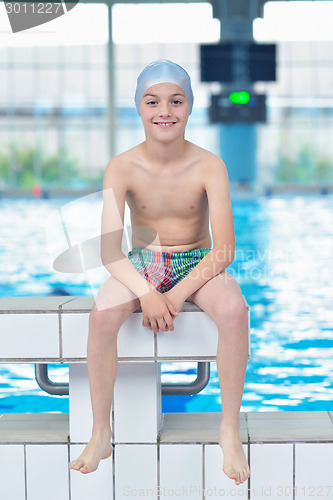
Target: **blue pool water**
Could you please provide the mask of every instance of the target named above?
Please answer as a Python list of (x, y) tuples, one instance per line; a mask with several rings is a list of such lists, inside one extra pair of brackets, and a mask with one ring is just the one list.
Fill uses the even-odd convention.
[[(242, 407), (242, 411), (324, 410), (333, 410), (333, 313), (332, 309), (333, 289), (332, 285), (333, 271), (333, 195), (303, 195), (297, 196), (285, 195), (232, 200), (236, 234), (236, 258), (228, 270), (237, 280), (251, 309), (251, 358), (248, 364)], [(100, 202), (97, 198), (87, 198), (72, 202), (68, 199), (0, 200), (0, 291), (2, 296), (38, 296), (50, 294), (91, 295), (98, 289), (101, 277), (76, 274), (67, 275), (53, 271), (52, 262), (57, 248), (57, 228), (52, 225), (52, 212), (60, 207), (73, 223), (69, 234), (75, 242), (75, 231), (80, 224), (88, 228), (92, 235), (98, 226)], [(34, 366), (27, 364), (0, 365), (0, 412), (68, 412), (68, 398), (49, 395), (39, 389), (34, 377)], [(162, 403), (162, 411), (221, 411), (220, 396), (216, 366), (212, 362), (210, 383), (198, 396), (164, 396)], [(163, 381), (189, 381), (194, 378), (195, 364), (162, 364)], [(49, 372), (51, 380), (66, 381), (68, 377), (68, 366), (52, 366)]]

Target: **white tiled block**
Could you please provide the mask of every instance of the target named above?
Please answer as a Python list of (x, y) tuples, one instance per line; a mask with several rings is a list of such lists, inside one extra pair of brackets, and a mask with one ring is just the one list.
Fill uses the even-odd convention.
[(0, 356), (5, 359), (12, 358), (52, 358), (59, 357), (59, 323), (57, 314), (0, 314), (0, 334), (1, 352)]
[(118, 365), (118, 370), (114, 393), (114, 428), (113, 430), (116, 442), (155, 442), (158, 434), (161, 418), (161, 396), (160, 373), (160, 363), (144, 362), (120, 362)]
[(174, 320), (174, 331), (160, 332), (157, 337), (157, 348), (158, 356), (216, 356), (218, 334), (216, 325), (206, 313), (202, 312), (195, 312), (191, 313), (183, 312)]
[(115, 454), (115, 499), (120, 500), (126, 498), (148, 498), (157, 499), (157, 445), (116, 445)]
[(63, 356), (66, 358), (86, 358), (87, 354), (88, 324), (89, 322), (89, 313), (78, 313), (76, 314), (64, 313), (61, 314), (62, 328)]
[(24, 449), (23, 445), (0, 445), (0, 499), (21, 500), (25, 498), (25, 486), (24, 463)]
[(308, 498), (324, 498), (328, 500), (333, 500), (333, 443), (301, 443), (295, 445), (295, 482), (297, 499)]
[[(101, 500), (112, 500), (113, 496), (113, 475), (112, 456), (107, 459), (101, 461), (97, 470), (89, 474), (83, 474), (74, 470), (70, 470), (71, 478), (71, 500), (92, 500), (96, 499)], [(70, 448), (71, 461), (79, 457), (85, 447), (82, 445), (72, 445)]]
[(68, 479), (69, 475), (68, 468), (68, 449), (67, 445), (26, 445), (26, 452), (27, 482), (27, 498), (35, 500), (60, 500), (69, 500), (69, 483)]
[[(133, 313), (120, 328), (117, 341), (119, 357), (154, 357), (154, 333), (142, 326), (142, 313)], [(89, 313), (77, 314), (66, 313), (61, 315), (62, 321), (63, 355), (66, 358), (85, 358), (87, 355), (87, 345), (89, 321)]]
[(15, 296), (13, 297), (0, 297), (0, 311), (6, 314), (16, 314), (20, 313), (25, 314), (40, 312), (57, 314), (60, 306), (65, 303), (70, 299), (65, 296)]
[[(234, 480), (227, 477), (223, 470), (223, 453), (221, 447), (218, 445), (205, 445), (205, 490), (207, 490), (207, 497), (210, 491), (217, 491), (216, 495), (219, 497), (221, 496), (230, 497), (240, 497), (245, 498), (247, 497), (248, 481), (240, 485), (236, 486)], [(247, 457), (247, 446), (243, 445), (243, 449)]]
[(154, 332), (145, 327), (142, 326), (142, 322), (143, 318), (142, 313), (133, 313), (125, 322), (121, 327), (118, 336), (117, 347), (118, 345), (118, 357), (154, 357)]
[(182, 498), (203, 499), (202, 468), (202, 445), (168, 445), (160, 444), (160, 485), (162, 493), (169, 496)]
[(70, 418), (70, 438), (71, 442), (87, 442), (90, 440), (92, 428), (92, 415), (89, 384), (88, 373), (88, 368), (86, 363), (69, 363), (69, 398), (70, 410), (69, 414)]
[(250, 444), (250, 450), (251, 472), (251, 497), (258, 499), (263, 499), (278, 500), (282, 498), (293, 498), (293, 444)]

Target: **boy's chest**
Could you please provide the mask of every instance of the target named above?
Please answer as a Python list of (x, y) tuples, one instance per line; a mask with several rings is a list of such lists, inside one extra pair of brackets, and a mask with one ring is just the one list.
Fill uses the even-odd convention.
[(203, 211), (204, 206), (207, 205), (207, 197), (202, 185), (201, 178), (197, 175), (186, 175), (186, 171), (177, 175), (177, 173), (147, 174), (141, 172), (141, 176), (134, 176), (130, 185), (130, 189), (127, 195), (127, 201), (132, 211), (139, 215), (149, 218), (164, 217), (191, 217)]

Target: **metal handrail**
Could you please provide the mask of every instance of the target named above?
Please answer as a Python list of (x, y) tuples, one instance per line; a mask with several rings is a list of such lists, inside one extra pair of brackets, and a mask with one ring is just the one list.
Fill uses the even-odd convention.
[(52, 395), (69, 395), (69, 383), (57, 383), (50, 380), (48, 376), (48, 364), (35, 364), (35, 378), (40, 388), (46, 392)]
[(189, 383), (178, 383), (162, 384), (162, 395), (193, 395), (199, 393), (208, 384), (210, 376), (210, 362), (197, 362), (197, 375), (196, 379)]
[[(181, 383), (161, 384), (162, 388), (162, 395), (193, 395), (199, 393), (208, 384), (210, 376), (210, 362), (197, 362), (197, 376), (195, 380), (189, 383)], [(35, 378), (40, 388), (51, 395), (69, 395), (69, 383), (56, 383), (51, 381), (48, 376), (48, 364), (35, 364)]]

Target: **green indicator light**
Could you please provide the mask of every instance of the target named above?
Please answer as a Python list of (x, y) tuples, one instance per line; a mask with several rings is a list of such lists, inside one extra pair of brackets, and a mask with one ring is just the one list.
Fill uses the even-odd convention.
[(229, 95), (229, 99), (232, 103), (237, 104), (247, 104), (250, 100), (250, 95), (248, 92), (244, 91), (240, 91), (238, 92), (233, 92)]

